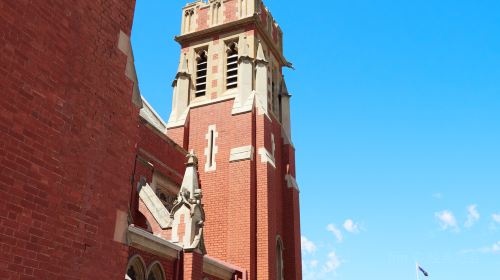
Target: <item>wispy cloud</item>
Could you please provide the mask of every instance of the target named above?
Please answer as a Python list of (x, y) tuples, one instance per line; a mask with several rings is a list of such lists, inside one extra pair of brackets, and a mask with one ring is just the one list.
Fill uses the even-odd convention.
[(340, 267), (341, 263), (341, 261), (335, 252), (334, 253), (333, 251), (328, 254), (328, 258), (325, 264), (324, 269), (325, 272), (334, 272)]
[(310, 254), (315, 252), (317, 247), (316, 246), (315, 244), (306, 237), (305, 236), (301, 236), (301, 245), (302, 251)]
[(318, 259), (303, 260), (302, 264), (303, 272), (303, 280), (329, 280), (337, 276), (337, 271), (341, 266), (344, 261), (337, 255), (335, 251), (331, 251), (326, 255), (326, 259), (322, 261), (316, 260)]
[(442, 229), (445, 230), (451, 229), (456, 231), (460, 230), (459, 229), (456, 218), (452, 212), (448, 210), (443, 210), (445, 211), (437, 212), (436, 211), (435, 216), (438, 220)]
[(500, 213), (494, 213), (493, 215), (492, 213), (492, 218), (495, 223), (499, 223), (500, 225)]
[(356, 234), (360, 232), (360, 228), (359, 224), (355, 223), (352, 219), (348, 219), (344, 222), (343, 226), (346, 231), (352, 233)]
[(482, 253), (487, 254), (496, 253), (500, 253), (500, 241), (497, 242), (490, 246), (484, 247), (477, 249), (468, 250), (464, 250), (463, 253)]
[(494, 244), (490, 247), (488, 248), (484, 248), (486, 249), (485, 252), (496, 253), (500, 253), (500, 241)]
[(319, 261), (317, 260), (313, 260), (309, 261), (309, 264), (311, 268), (316, 268), (318, 265)]
[(341, 231), (333, 224), (328, 224), (327, 227), (327, 231), (331, 232), (335, 237), (339, 243), (343, 241), (343, 235)]
[(478, 210), (477, 209), (477, 205), (469, 205), (467, 208), (467, 219), (464, 225), (466, 228), (470, 228), (471, 227), (480, 219), (480, 215)]

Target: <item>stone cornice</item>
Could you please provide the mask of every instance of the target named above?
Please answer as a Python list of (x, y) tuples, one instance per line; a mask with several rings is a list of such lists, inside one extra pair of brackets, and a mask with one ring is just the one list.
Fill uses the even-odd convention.
[(252, 15), (254, 16), (247, 17), (234, 21), (218, 25), (208, 28), (202, 30), (196, 31), (181, 35), (177, 36), (174, 38), (179, 44), (183, 45), (190, 42), (195, 40), (199, 40), (213, 35), (217, 35), (224, 31), (240, 28), (245, 26), (256, 22), (256, 15)]
[(270, 36), (263, 26), (259, 18), (259, 14), (256, 13), (251, 16), (212, 27), (198, 31), (192, 32), (174, 37), (176, 41), (183, 46), (193, 41), (200, 40), (212, 36), (217, 35), (225, 31), (241, 28), (250, 24), (251, 25), (255, 26), (257, 30), (266, 43), (266, 44), (278, 59), (282, 65), (288, 67), (293, 68), (291, 63), (287, 61)]
[(282, 65), (293, 69), (292, 63), (287, 61), (287, 60), (282, 53), (278, 48), (270, 36), (268, 32), (266, 32), (264, 27), (258, 16), (255, 16), (256, 20), (255, 22), (259, 33), (266, 43), (266, 44), (278, 59)]
[(232, 278), (234, 274), (237, 270), (236, 268), (224, 262), (211, 257), (205, 255), (203, 260), (204, 262), (203, 267), (203, 271), (207, 274), (218, 277), (218, 278), (223, 279), (232, 279)]
[(154, 235), (142, 229), (136, 227), (132, 225), (129, 225), (127, 233), (127, 239), (129, 246), (143, 250), (159, 256), (164, 257), (168, 259), (178, 259), (178, 253), (183, 250), (181, 247)]

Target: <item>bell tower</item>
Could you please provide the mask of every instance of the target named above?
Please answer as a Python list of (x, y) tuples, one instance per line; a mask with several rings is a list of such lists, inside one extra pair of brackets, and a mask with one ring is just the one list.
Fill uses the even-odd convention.
[(292, 67), (283, 54), (283, 33), (269, 11), (260, 0), (202, 0), (186, 5), (182, 11), (181, 34), (175, 38), (181, 46), (180, 63), (173, 85), (172, 111), (168, 122), (167, 135), (187, 150), (194, 150), (199, 156), (199, 178), (204, 197), (204, 206), (206, 218), (204, 230), (205, 246), (209, 255), (246, 269), (248, 279), (301, 279), (299, 190), (295, 177), (295, 151), (291, 139), (290, 108), (290, 97), (282, 73), (282, 67)]

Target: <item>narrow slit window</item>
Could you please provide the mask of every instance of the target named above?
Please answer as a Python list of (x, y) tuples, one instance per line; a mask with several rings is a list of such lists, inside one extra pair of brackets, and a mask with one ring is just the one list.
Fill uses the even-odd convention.
[(217, 165), (216, 161), (218, 150), (217, 142), (218, 134), (217, 130), (215, 125), (209, 125), (208, 130), (205, 136), (206, 142), (206, 146), (204, 149), (204, 153), (206, 161), (205, 162), (205, 172), (211, 172), (216, 171), (216, 165)]
[(282, 280), (284, 279), (283, 270), (283, 246), (281, 238), (280, 237), (277, 241), (276, 252), (276, 279), (278, 280)]
[(198, 53), (197, 60), (196, 77), (195, 88), (196, 86), (195, 96), (198, 97), (205, 96), (206, 94), (207, 82), (207, 56), (206, 51), (201, 51)]
[(237, 45), (236, 43), (232, 43), (228, 45), (227, 56), (227, 63), (226, 84), (226, 88), (229, 89), (235, 88), (237, 87), (238, 79), (238, 54)]
[(209, 167), (211, 168), (213, 165), (213, 159), (214, 141), (214, 131), (212, 130), (210, 130), (210, 135), (209, 152)]

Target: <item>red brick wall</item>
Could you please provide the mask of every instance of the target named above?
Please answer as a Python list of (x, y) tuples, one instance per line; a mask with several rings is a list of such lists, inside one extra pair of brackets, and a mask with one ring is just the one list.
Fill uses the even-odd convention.
[(233, 21), (237, 20), (238, 10), (238, 1), (236, 0), (229, 0), (224, 2), (224, 23)]
[[(183, 127), (170, 128), (167, 133), (170, 139), (171, 138), (176, 143), (185, 149), (188, 149), (189, 139), (189, 127), (181, 126)], [(189, 125), (189, 124), (190, 123), (186, 124)]]
[[(229, 148), (231, 141), (228, 137), (228, 133), (232, 132), (232, 123), (225, 121), (230, 114), (232, 107), (232, 102), (229, 101), (192, 109), (190, 112), (189, 150), (194, 149), (199, 158), (199, 170), (201, 187), (203, 191), (203, 202), (206, 214), (205, 235), (205, 241), (209, 254), (213, 255), (225, 260), (227, 256), (228, 249), (226, 240), (229, 227), (227, 218), (229, 214), (226, 204), (228, 201), (228, 183), (229, 176), (228, 172), (229, 168)], [(206, 157), (203, 150), (209, 145), (205, 136), (208, 132), (208, 126), (214, 124), (216, 124), (216, 131), (220, 134), (215, 143), (218, 147), (218, 152), (215, 157), (217, 172), (205, 172)]]
[(200, 9), (197, 12), (197, 26), (196, 31), (202, 30), (208, 28), (208, 13), (210, 10), (209, 6), (204, 8)]
[(200, 254), (196, 252), (184, 252), (184, 258), (183, 262), (184, 266), (184, 272), (183, 270), (184, 275), (183, 279), (190, 280), (192, 280), (201, 279), (203, 275), (203, 255)]
[(0, 83), (2, 90), (0, 105), (0, 272), (2, 279), (96, 279), (117, 279), (123, 276), (128, 254), (127, 246), (112, 241), (117, 210), (127, 211), (130, 194), (130, 173), (133, 168), (134, 146), (137, 141), (137, 111), (132, 104), (132, 83), (124, 75), (127, 58), (117, 47), (120, 30), (130, 35), (135, 1), (31, 1), (0, 1)]
[(132, 207), (131, 211), (134, 224), (147, 230), (147, 221), (151, 227), (152, 231), (155, 235), (160, 235), (168, 240), (171, 238), (171, 230), (164, 230), (162, 229), (144, 204), (140, 201), (137, 190), (137, 186), (142, 177), (152, 186), (154, 173), (159, 173), (173, 182), (180, 186), (185, 172), (186, 152), (172, 140), (141, 119), (139, 126), (139, 132), (140, 138), (137, 144), (137, 158), (134, 166), (133, 175), (133, 180)]
[[(152, 163), (155, 171), (159, 171), (165, 176), (180, 185), (184, 176), (187, 150), (186, 151), (172, 140), (162, 133), (143, 121), (142, 120), (139, 128), (140, 132), (140, 139), (138, 143), (138, 154), (143, 158)], [(148, 182), (152, 182), (150, 177)]]
[[(233, 116), (231, 112), (234, 100), (229, 100), (200, 107), (192, 108), (190, 112), (188, 149), (194, 149), (199, 158), (199, 174), (204, 196), (203, 201), (206, 214), (205, 241), (209, 255), (244, 268), (248, 271), (249, 279), (274, 279), (276, 274), (276, 237), (280, 236), (286, 249), (284, 256), (286, 279), (300, 279), (300, 268), (294, 268), (301, 265), (300, 256), (300, 229), (298, 203), (298, 194), (295, 190), (287, 188), (285, 177), (288, 165), (290, 173), (294, 174), (293, 147), (283, 144), (281, 133), (281, 125), (272, 117), (273, 121), (263, 115), (257, 115), (253, 112)], [(215, 156), (217, 171), (204, 172), (206, 157), (203, 150), (209, 145), (205, 137), (209, 126), (215, 124), (218, 135), (216, 142), (219, 151)], [(251, 145), (256, 149), (253, 161), (229, 162), (231, 149)], [(265, 146), (268, 151), (272, 151), (271, 134), (274, 134), (276, 169), (268, 163), (262, 163), (257, 150)]]

